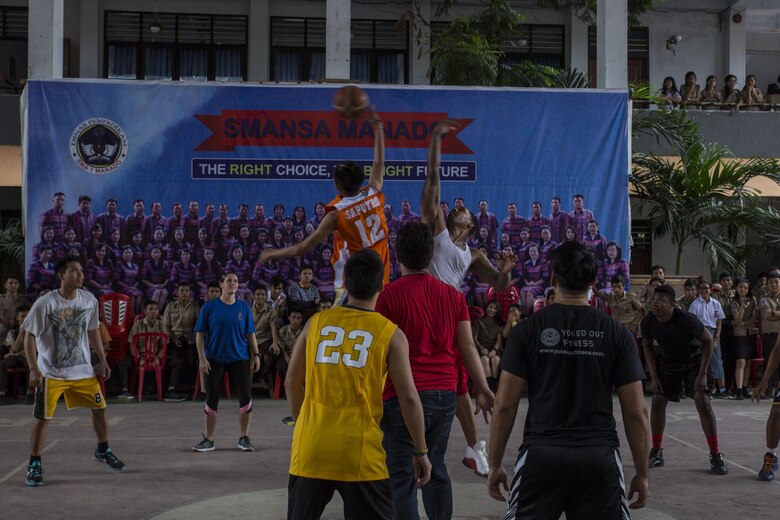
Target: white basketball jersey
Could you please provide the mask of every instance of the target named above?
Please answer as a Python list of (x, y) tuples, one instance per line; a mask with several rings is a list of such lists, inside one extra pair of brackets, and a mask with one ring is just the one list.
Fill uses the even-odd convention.
[(434, 253), (433, 258), (429, 266), (429, 272), (436, 278), (460, 291), (461, 285), (471, 263), (471, 252), (469, 247), (461, 248), (453, 242), (446, 227), (444, 230), (434, 237)]

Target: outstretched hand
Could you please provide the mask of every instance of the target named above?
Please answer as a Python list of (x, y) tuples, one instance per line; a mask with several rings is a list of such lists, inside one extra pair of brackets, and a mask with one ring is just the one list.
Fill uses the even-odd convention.
[(442, 137), (448, 133), (456, 130), (460, 127), (454, 120), (448, 119), (444, 119), (446, 120), (441, 120), (435, 123), (431, 131), (431, 137)]
[(496, 257), (496, 264), (500, 273), (504, 275), (510, 273), (515, 266), (517, 259), (516, 255), (512, 252), (507, 254), (498, 254)]

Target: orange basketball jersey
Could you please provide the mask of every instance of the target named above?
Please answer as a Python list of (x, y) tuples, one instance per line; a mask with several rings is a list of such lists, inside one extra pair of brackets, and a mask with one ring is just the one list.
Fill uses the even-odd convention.
[(343, 271), (344, 265), (351, 254), (365, 248), (370, 248), (377, 252), (384, 263), (385, 269), (384, 284), (389, 283), (390, 270), (389, 263), (388, 236), (388, 228), (383, 211), (385, 203), (385, 198), (383, 193), (371, 187), (364, 187), (356, 196), (347, 197), (338, 196), (327, 205), (326, 212), (338, 211), (338, 217), (336, 229), (334, 233), (334, 252), (332, 256), (332, 262), (335, 273), (334, 285), (338, 288), (343, 287)]

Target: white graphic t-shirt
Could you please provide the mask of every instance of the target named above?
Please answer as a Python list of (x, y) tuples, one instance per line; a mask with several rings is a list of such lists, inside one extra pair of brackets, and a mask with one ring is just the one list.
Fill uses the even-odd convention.
[(71, 300), (63, 298), (58, 291), (53, 291), (36, 300), (22, 325), (23, 329), (35, 336), (38, 354), (37, 363), (43, 377), (66, 380), (75, 380), (89, 378), (95, 375), (90, 360), (90, 350), (87, 331), (98, 329), (98, 303), (94, 296), (85, 290), (79, 289), (75, 298)]

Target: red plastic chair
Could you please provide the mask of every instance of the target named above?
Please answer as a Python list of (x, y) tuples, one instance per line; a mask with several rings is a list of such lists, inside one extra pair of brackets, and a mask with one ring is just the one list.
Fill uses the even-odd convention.
[(276, 373), (274, 386), (273, 399), (275, 400), (279, 400), (281, 395), (281, 390), (282, 378), (277, 374)]
[(109, 365), (113, 367), (121, 359), (127, 356), (128, 346), (127, 342), (129, 334), (133, 321), (132, 303), (130, 297), (126, 295), (118, 293), (113, 293), (100, 296), (99, 301), (100, 320), (105, 324), (111, 337), (112, 342), (117, 348), (110, 349), (106, 354)]
[(468, 307), (469, 317), (471, 321), (475, 321), (484, 316), (484, 309), (479, 306), (473, 305)]
[(497, 290), (492, 287), (488, 290), (486, 302), (489, 302), (494, 299), (496, 300), (499, 306), (500, 315), (502, 320), (506, 320), (508, 316), (508, 309), (511, 304), (519, 304), (520, 299), (517, 287), (512, 286), (505, 290)]
[(763, 343), (761, 335), (757, 333), (756, 346), (756, 357), (751, 360), (751, 386), (755, 387), (756, 383), (757, 375), (757, 370), (759, 365), (763, 366), (765, 361), (763, 357)]
[[(196, 373), (196, 377), (193, 394), (193, 400), (196, 400), (201, 387), (200, 384), (200, 370), (199, 367)], [(226, 398), (229, 400), (232, 399), (231, 395), (229, 379), (227, 371), (225, 372), (223, 380)]]
[[(166, 354), (168, 339), (168, 335), (161, 332), (146, 332), (137, 334), (133, 337), (132, 350), (137, 353), (139, 351), (138, 346), (140, 340), (144, 339), (144, 352), (143, 359), (137, 358), (137, 394), (138, 402), (142, 402), (142, 393), (144, 382), (145, 371), (153, 371), (155, 375), (158, 401), (162, 401), (163, 397), (163, 392), (162, 377), (165, 368)], [(158, 347), (162, 349), (162, 354), (160, 364), (157, 364)]]
[(534, 303), (532, 309), (532, 314), (536, 312), (541, 310), (546, 307), (546, 298), (542, 297), (537, 297), (534, 301)]

